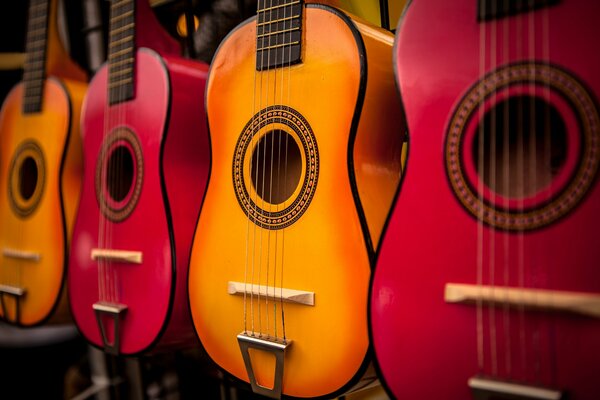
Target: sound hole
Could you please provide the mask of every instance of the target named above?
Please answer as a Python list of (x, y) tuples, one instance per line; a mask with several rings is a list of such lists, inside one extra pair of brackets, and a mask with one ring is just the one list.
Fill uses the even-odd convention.
[(134, 177), (134, 165), (133, 156), (130, 150), (126, 146), (120, 145), (114, 149), (111, 153), (107, 164), (106, 183), (110, 197), (115, 201), (120, 202), (126, 198), (131, 189)]
[(27, 157), (23, 162), (20, 169), (19, 174), (19, 189), (21, 197), (25, 200), (29, 200), (33, 195), (37, 186), (38, 178), (38, 171), (37, 164), (32, 157)]
[(283, 130), (273, 130), (262, 137), (254, 149), (251, 159), (251, 178), (254, 188), (262, 199), (272, 204), (282, 203), (291, 197), (295, 190), (301, 177), (302, 167), (302, 161), (300, 149), (293, 137)]
[[(547, 187), (565, 164), (567, 153), (567, 135), (565, 123), (554, 106), (539, 98), (532, 96), (516, 96), (498, 103), (485, 114), (476, 134), (472, 149), (477, 172), (487, 186), (495, 192), (505, 197), (516, 198), (526, 198)], [(482, 153), (484, 160), (479, 160)]]

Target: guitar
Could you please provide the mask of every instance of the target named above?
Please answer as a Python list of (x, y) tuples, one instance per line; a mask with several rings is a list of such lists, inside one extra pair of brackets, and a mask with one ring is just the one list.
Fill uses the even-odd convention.
[(69, 318), (64, 282), (66, 278), (68, 251), (80, 189), (81, 171), (81, 144), (79, 136), (79, 118), (81, 105), (86, 88), (86, 74), (70, 60), (59, 39), (57, 25), (57, 0), (30, 0), (23, 81), (14, 87), (4, 102), (0, 117), (0, 317), (6, 322), (24, 327), (39, 325), (47, 321), (66, 322)]
[(600, 248), (594, 232), (600, 222), (600, 186), (596, 183), (600, 155), (600, 122), (598, 105), (600, 54), (583, 50), (597, 48), (599, 4), (574, 0), (552, 1), (470, 1), (456, 2), (420, 0), (409, 5), (398, 27), (395, 61), (410, 134), (408, 166), (379, 251), (371, 289), (370, 326), (378, 366), (391, 394), (400, 398), (439, 399), (550, 399), (593, 399), (600, 393), (597, 375), (600, 370), (600, 275), (598, 267)]
[[(170, 38), (158, 34), (160, 28), (146, 0), (113, 0), (111, 7), (108, 63), (101, 68), (92, 81), (85, 102), (82, 119), (84, 158), (84, 174), (81, 204), (77, 216), (69, 279), (69, 294), (74, 319), (83, 336), (92, 344), (110, 353), (128, 355), (196, 344), (189, 311), (186, 288), (188, 261), (193, 234), (208, 175), (209, 147), (203, 101), (208, 66), (171, 55), (178, 48)], [(155, 45), (163, 54), (139, 46), (145, 43)]]
[(190, 262), (189, 290), (192, 315), (199, 338), (211, 358), (234, 377), (250, 383), (254, 392), (273, 397), (331, 397), (376, 380), (373, 376), (361, 380), (369, 364), (367, 321), (367, 296), (373, 246), (377, 243), (400, 176), (404, 122), (390, 64), (393, 36), (388, 32), (356, 20), (329, 6), (284, 0), (260, 0), (257, 17), (238, 26), (221, 45), (212, 63), (206, 94), (212, 154), (211, 176), (197, 227)]

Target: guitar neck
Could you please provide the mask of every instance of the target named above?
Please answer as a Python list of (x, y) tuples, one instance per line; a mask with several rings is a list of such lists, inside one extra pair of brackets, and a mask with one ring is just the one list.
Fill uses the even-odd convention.
[(135, 0), (112, 0), (110, 14), (110, 28), (108, 50), (108, 94), (109, 104), (112, 105), (127, 101), (134, 98), (134, 77), (135, 55)]
[(24, 67), (24, 75), (23, 79), (25, 90), (24, 89), (23, 110), (24, 114), (40, 112), (42, 104), (43, 84), (45, 77), (45, 72), (48, 26), (49, 0), (30, 0), (26, 45), (26, 59)]
[(301, 63), (302, 45), (302, 17), (304, 0), (259, 0), (257, 12), (257, 33), (256, 70), (261, 71)]

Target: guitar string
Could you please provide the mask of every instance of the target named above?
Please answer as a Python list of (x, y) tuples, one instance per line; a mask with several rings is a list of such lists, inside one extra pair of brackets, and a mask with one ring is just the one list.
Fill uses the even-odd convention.
[[(517, 168), (520, 181), (518, 188), (517, 197), (518, 201), (517, 208), (518, 213), (522, 213), (524, 206), (523, 191), (525, 175), (525, 156), (524, 139), (525, 117), (524, 113), (526, 98), (521, 98), (518, 103), (517, 114), (518, 139), (517, 142)], [(525, 332), (525, 308), (521, 300), (518, 307), (518, 324), (521, 371), (525, 371), (527, 363)], [(520, 229), (517, 233), (518, 275), (518, 287), (524, 290), (525, 252), (524, 231)], [(528, 53), (528, 47), (524, 49), (526, 45), (525, 25), (527, 21), (525, 17), (520, 17), (517, 24), (518, 34), (518, 42), (517, 40), (518, 50), (517, 55), (518, 59), (523, 59)], [(526, 0), (519, 0), (519, 6), (523, 9)]]
[[(281, 316), (282, 334), (283, 343), (287, 343), (286, 329), (285, 324), (285, 314), (283, 296), (284, 280), (285, 252), (285, 240), (286, 224), (283, 225), (282, 232), (280, 282), (280, 294), (279, 299)], [(292, 53), (293, 41), (290, 33), (290, 43), (288, 47), (288, 70), (287, 93), (287, 100), (286, 104), (291, 107), (292, 101), (291, 95), (292, 67)], [(287, 187), (288, 183), (288, 157), (289, 141), (290, 135), (285, 135), (285, 145), (284, 154), (285, 158), (284, 165), (284, 187)], [(300, 42), (302, 41), (302, 30), (303, 20), (301, 16), (299, 20)], [(293, 26), (293, 7), (290, 7), (290, 30)], [(302, 0), (299, 1), (301, 14), (305, 6)], [(286, 210), (287, 201), (287, 197), (283, 203), (283, 209)]]
[[(489, 179), (491, 188), (490, 192), (490, 202), (492, 206), (492, 211), (495, 212), (496, 197), (496, 163), (497, 117), (497, 93), (498, 89), (496, 86), (490, 95), (491, 108), (489, 111), (491, 119), (490, 126), (490, 139), (486, 149), (489, 153), (490, 157), (488, 168)], [(498, 376), (497, 357), (496, 309), (495, 301), (493, 299), (488, 305), (488, 321), (490, 336), (490, 345), (492, 376)], [(489, 282), (491, 289), (492, 300), (495, 294), (495, 276), (496, 272), (495, 267), (496, 256), (495, 239), (496, 241), (495, 229), (493, 227), (484, 229), (488, 234), (488, 266)], [(494, 19), (490, 26), (491, 33), (490, 34), (491, 47), (490, 56), (490, 71), (496, 71), (498, 66), (497, 51), (497, 30), (498, 20)]]
[[(483, 123), (484, 113), (484, 107), (480, 100), (478, 107), (478, 119), (480, 123), (478, 127), (478, 167), (480, 176), (477, 182), (477, 187), (480, 207), (477, 222), (477, 285), (481, 294), (483, 282), (483, 219), (484, 213), (482, 205), (483, 201), (483, 178), (485, 173), (484, 168), (484, 127)], [(481, 296), (477, 296), (476, 306), (477, 332), (477, 342), (478, 366), (481, 374), (484, 373), (485, 362), (484, 345), (483, 322), (483, 307)], [(480, 57), (479, 58), (479, 76), (484, 76), (485, 72), (486, 50), (487, 43), (486, 38), (485, 16), (487, 11), (487, 2), (482, 2), (480, 7), (479, 44)], [(479, 98), (483, 100), (484, 94), (484, 87), (480, 84), (479, 91)]]
[[(259, 259), (258, 286), (257, 298), (258, 312), (259, 337), (262, 337), (262, 315), (261, 292), (260, 288), (263, 263), (263, 240), (265, 232), (270, 236), (268, 227), (259, 226), (258, 230), (260, 234), (258, 255)], [(258, 142), (259, 147), (262, 143), (263, 154), (261, 184), (261, 192), (259, 195), (261, 203), (260, 209), (265, 211), (265, 180), (267, 153), (267, 139), (269, 136), (269, 123), (265, 123), (264, 129)], [(271, 61), (271, 49), (267, 49), (267, 70), (262, 72), (266, 75), (266, 90), (265, 113), (270, 105), (269, 101), (271, 73), (272, 68), (270, 67)], [(268, 9), (269, 15), (268, 24), (270, 33), (272, 30), (273, 0), (269, 0), (269, 5)], [(263, 21), (266, 21), (267, 18), (265, 10), (263, 10)], [(264, 48), (265, 41), (263, 36), (261, 48)], [(267, 260), (269, 255), (268, 247), (267, 249)], [(270, 46), (270, 35), (268, 42)], [(257, 175), (259, 170), (257, 166)], [(256, 184), (258, 187), (258, 178)], [(267, 120), (268, 122), (268, 113)]]
[[(546, 152), (545, 158), (549, 163), (549, 169), (551, 178), (558, 174), (560, 166), (554, 164), (553, 157), (553, 146), (557, 145), (553, 141), (551, 121), (550, 108), (551, 93), (550, 82), (546, 81), (544, 88), (545, 93), (544, 96), (548, 105), (548, 109), (544, 126), (548, 131), (544, 148)], [(547, 352), (550, 356), (550, 384), (555, 387), (557, 386), (557, 363), (556, 354), (553, 350), (552, 346), (556, 337), (555, 315), (550, 313), (549, 342), (548, 340), (549, 347)], [(549, 9), (546, 7), (542, 10), (543, 31), (542, 35), (543, 39), (543, 53), (542, 58), (545, 62), (546, 69), (550, 67), (550, 26), (551, 22)], [(546, 268), (547, 278), (546, 285), (550, 284), (552, 276), (550, 274), (553, 270)], [(546, 203), (549, 202), (553, 194), (549, 189), (546, 193)]]
[[(510, 156), (510, 106), (510, 96), (503, 100), (503, 108), (502, 153), (503, 181), (502, 185), (503, 189), (503, 206), (505, 210), (509, 210), (511, 193), (510, 168), (511, 161)], [(508, 293), (505, 289), (503, 303), (503, 323), (505, 354), (504, 367), (509, 380), (511, 377), (511, 359), (510, 316)], [(510, 236), (504, 233), (503, 238), (503, 286), (507, 289), (510, 285), (510, 272), (509, 268), (510, 248)], [(503, 64), (510, 60), (510, 23), (504, 19), (502, 23), (503, 33), (503, 56), (504, 60)], [(504, 13), (508, 15), (509, 7), (509, 3), (504, 3)]]
[[(251, 163), (255, 161), (255, 177), (254, 182), (258, 182), (258, 177), (260, 161), (260, 133), (262, 130), (262, 116), (264, 111), (263, 106), (263, 85), (264, 71), (257, 72), (259, 77), (259, 104), (257, 132), (253, 132), (250, 148), (251, 153), (250, 174), (250, 186), (252, 186), (252, 172)], [(253, 237), (251, 269), (251, 297), (250, 310), (251, 318), (252, 336), (255, 336), (254, 309), (254, 270), (256, 258), (256, 233), (259, 219), (258, 202), (258, 188), (256, 183), (254, 186), (254, 196), (255, 220), (253, 224)], [(266, 0), (262, 0), (262, 7), (260, 7), (261, 0), (257, 1), (257, 37), (258, 39), (259, 19), (259, 11), (265, 8), (266, 4)], [(256, 135), (256, 160), (253, 160), (254, 147), (252, 144)], [(260, 57), (261, 70), (264, 63), (264, 51), (262, 51)], [(258, 54), (258, 40), (256, 40), (256, 48)], [(266, 25), (262, 25), (264, 30)]]
[[(535, 97), (537, 93), (535, 80), (536, 72), (536, 65), (532, 63), (533, 72), (530, 76), (529, 80), (530, 92), (533, 97), (529, 97), (529, 125), (528, 130), (529, 134), (528, 153), (527, 159), (529, 178), (528, 183), (530, 187), (537, 188), (537, 180), (536, 123), (536, 114)], [(534, 326), (531, 338), (532, 341), (534, 381), (538, 381), (540, 375), (539, 330), (538, 319), (529, 320), (528, 326), (532, 321)], [(529, 60), (535, 60), (537, 52), (536, 39), (536, 28), (535, 19), (537, 13), (531, 12), (528, 14), (529, 24), (529, 32), (528, 36), (529, 40)], [(527, 268), (531, 277), (531, 287), (535, 288), (538, 283), (535, 274), (536, 270), (535, 259), (535, 252), (529, 251)], [(530, 245), (523, 248), (529, 249)]]
[[(266, 327), (267, 337), (271, 337), (269, 326), (269, 272), (271, 264), (271, 243), (272, 229), (268, 229), (267, 232), (268, 237), (267, 242), (267, 255), (265, 295), (265, 307)], [(273, 129), (270, 130), (271, 146), (270, 169), (269, 196), (269, 214), (272, 215), (273, 211), (273, 175), (274, 149), (276, 130), (276, 119), (274, 116), (271, 123)], [(277, 70), (279, 67), (274, 68), (273, 99), (274, 105), (277, 105), (276, 97), (277, 93)], [(276, 21), (280, 20), (279, 12), (281, 7), (278, 7), (276, 14)], [(275, 46), (278, 45), (278, 35), (273, 35), (275, 38)], [(271, 35), (268, 36), (268, 46), (271, 46)], [(270, 12), (270, 19), (272, 22), (272, 17), (273, 9), (271, 8)], [(277, 47), (276, 46), (275, 54), (275, 59), (277, 63)], [(278, 22), (275, 24), (277, 31)], [(263, 39), (262, 41), (264, 46), (265, 39)], [(263, 178), (264, 176), (264, 167), (263, 169)], [(263, 184), (263, 193), (264, 191), (264, 182)], [(278, 1), (275, 5), (279, 5)], [(271, 7), (274, 6), (271, 2)]]
[[(274, 260), (275, 262), (273, 278), (273, 301), (274, 325), (274, 335), (276, 339), (278, 339), (277, 324), (277, 295), (276, 291), (277, 283), (277, 278), (278, 244), (279, 230), (275, 230), (275, 249)], [(285, 38), (285, 32), (283, 38), (283, 45), (281, 51), (282, 58), (280, 92), (280, 103), (290, 106), (290, 103), (285, 103), (284, 98), (285, 55), (287, 46), (291, 50), (288, 58), (288, 64), (291, 64), (291, 51), (292, 34), (290, 30), (289, 43), (286, 47)], [(281, 144), (283, 135), (278, 135), (278, 142), (277, 191), (277, 198), (280, 199), (282, 182), (281, 175)], [(288, 17), (286, 7), (284, 7), (284, 15), (283, 30), (286, 31), (287, 20), (286, 18), (289, 18), (289, 29), (292, 29), (292, 23), (293, 7), (290, 7), (290, 15)], [(282, 204), (277, 208), (277, 212), (280, 212), (285, 209), (285, 205), (287, 198), (284, 198)], [(284, 184), (284, 194), (287, 188)], [(280, 267), (283, 268), (283, 259)], [(284, 180), (288, 177), (284, 174)], [(284, 132), (286, 139), (288, 135)], [(289, 75), (288, 77), (288, 85), (289, 83)]]
[[(248, 333), (247, 324), (247, 313), (248, 273), (250, 250), (249, 252), (250, 238), (250, 231), (251, 211), (252, 205), (251, 198), (252, 191), (248, 191), (248, 196), (246, 234), (245, 256), (244, 277), (243, 310), (244, 335)], [(253, 134), (250, 138), (250, 143), (249, 148), (253, 150), (254, 132), (255, 126), (259, 127), (260, 119), (256, 117), (256, 102), (257, 98), (256, 93), (258, 77), (257, 68), (257, 64), (253, 69), (254, 78), (253, 95), (250, 130)], [(260, 0), (257, 0), (256, 13), (257, 14), (256, 21), (256, 57), (255, 63), (258, 63), (258, 32), (259, 28), (258, 23), (258, 18), (260, 6)], [(245, 154), (242, 154), (242, 164), (240, 168), (243, 180), (244, 174), (244, 164)], [(251, 181), (252, 171), (251, 166), (253, 161), (250, 157), (249, 164), (249, 173), (248, 175)], [(252, 292), (251, 294), (251, 308), (252, 306)], [(249, 184), (251, 187), (251, 182)]]

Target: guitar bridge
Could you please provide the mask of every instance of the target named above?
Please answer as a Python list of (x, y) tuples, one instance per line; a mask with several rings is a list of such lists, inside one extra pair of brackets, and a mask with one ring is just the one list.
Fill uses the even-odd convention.
[(20, 315), (21, 311), (20, 304), (20, 300), (25, 296), (26, 292), (24, 288), (6, 285), (0, 284), (0, 303), (4, 319), (8, 321), (8, 308), (6, 304), (5, 297), (9, 296), (13, 298), (15, 302), (15, 318), (14, 323), (18, 324), (20, 320)]
[(532, 386), (510, 382), (502, 381), (477, 376), (469, 379), (468, 384), (471, 389), (474, 400), (565, 400), (567, 396), (563, 392), (547, 388)]
[[(104, 346), (106, 352), (115, 355), (119, 355), (120, 345), (120, 336), (119, 323), (120, 319), (127, 309), (126, 305), (122, 304), (102, 302), (97, 302), (92, 305), (93, 309), (95, 312), (97, 322), (102, 338)], [(112, 318), (113, 324), (113, 338), (112, 342), (109, 341), (106, 329), (103, 323), (102, 318), (103, 315), (107, 315)]]
[[(265, 396), (276, 399), (280, 399), (282, 394), (283, 371), (285, 354), (286, 348), (292, 344), (290, 340), (285, 341), (273, 338), (261, 338), (249, 335), (243, 331), (237, 338), (253, 392)], [(276, 362), (275, 367), (273, 388), (266, 387), (259, 384), (255, 376), (249, 352), (250, 348), (272, 353), (275, 357)]]

